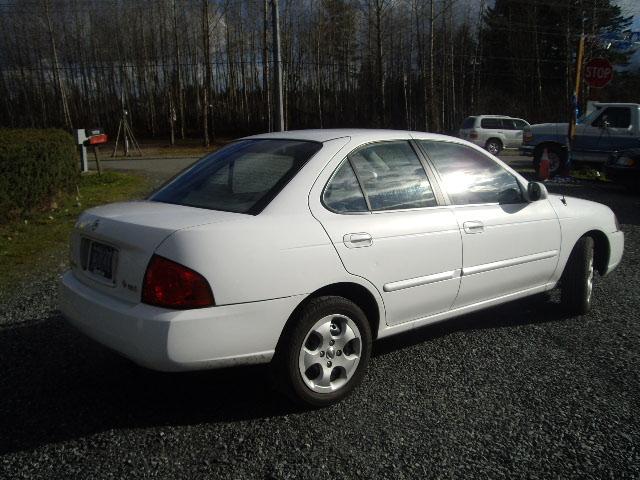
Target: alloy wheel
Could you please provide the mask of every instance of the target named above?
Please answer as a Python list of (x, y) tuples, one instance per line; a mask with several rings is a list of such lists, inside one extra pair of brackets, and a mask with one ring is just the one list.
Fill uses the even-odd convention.
[(299, 371), (304, 382), (308, 388), (317, 393), (329, 393), (337, 391), (346, 384), (356, 371), (362, 354), (362, 339), (360, 331), (354, 321), (344, 315), (335, 314), (326, 316), (317, 321), (306, 335), (299, 354)]

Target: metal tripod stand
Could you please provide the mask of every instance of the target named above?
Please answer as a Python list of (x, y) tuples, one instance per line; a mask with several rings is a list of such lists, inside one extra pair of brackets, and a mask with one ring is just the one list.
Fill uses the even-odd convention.
[(121, 133), (123, 138), (123, 143), (124, 157), (129, 156), (130, 146), (137, 150), (139, 156), (143, 156), (139, 145), (131, 129), (127, 118), (129, 112), (123, 109), (123, 113), (119, 123), (116, 138), (114, 149), (111, 156), (116, 158), (117, 154), (117, 151)]

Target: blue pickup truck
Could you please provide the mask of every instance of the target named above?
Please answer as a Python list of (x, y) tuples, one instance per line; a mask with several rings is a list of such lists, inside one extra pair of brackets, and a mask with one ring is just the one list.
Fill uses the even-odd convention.
[[(593, 110), (578, 119), (575, 138), (571, 157), (572, 161), (606, 164), (612, 153), (636, 148), (640, 148), (640, 104), (624, 103), (592, 103)], [(522, 155), (532, 156), (534, 167), (538, 169), (543, 151), (547, 149), (550, 162), (550, 172), (553, 176), (560, 170), (567, 158), (568, 134), (568, 123), (548, 123), (531, 125), (523, 129), (523, 143), (519, 150)]]

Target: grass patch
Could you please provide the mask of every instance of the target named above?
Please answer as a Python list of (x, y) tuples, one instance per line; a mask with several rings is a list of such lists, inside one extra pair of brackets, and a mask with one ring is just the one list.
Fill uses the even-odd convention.
[(34, 214), (17, 221), (0, 225), (0, 294), (9, 292), (34, 275), (42, 275), (46, 272), (59, 271), (66, 267), (68, 260), (68, 242), (71, 231), (80, 213), (87, 208), (106, 203), (141, 198), (151, 190), (150, 182), (141, 176), (114, 172), (106, 172), (102, 176), (94, 175), (81, 176), (76, 194), (66, 196), (57, 200), (50, 211)]
[(600, 181), (609, 181), (606, 177), (605, 173), (593, 168), (580, 168), (572, 171), (572, 176), (576, 178), (581, 180)]

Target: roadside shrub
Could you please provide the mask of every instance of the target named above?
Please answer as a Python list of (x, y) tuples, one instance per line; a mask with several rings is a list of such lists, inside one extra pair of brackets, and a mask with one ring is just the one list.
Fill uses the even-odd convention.
[(77, 152), (71, 135), (62, 130), (52, 129), (0, 129), (0, 222), (4, 222), (34, 210), (49, 206), (54, 198), (62, 192), (71, 190), (76, 184), (79, 173)]

